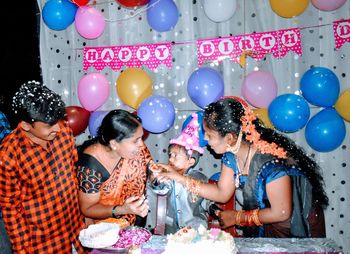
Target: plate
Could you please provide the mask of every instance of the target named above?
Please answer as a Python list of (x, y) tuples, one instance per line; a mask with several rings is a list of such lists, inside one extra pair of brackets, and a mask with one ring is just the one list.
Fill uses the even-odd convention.
[(102, 248), (100, 249), (95, 249), (100, 252), (113, 253), (128, 253), (129, 248), (116, 248), (111, 246), (111, 247)]

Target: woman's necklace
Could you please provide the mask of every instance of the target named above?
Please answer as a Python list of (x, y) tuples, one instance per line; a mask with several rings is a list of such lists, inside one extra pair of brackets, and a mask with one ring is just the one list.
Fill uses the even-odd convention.
[(236, 188), (239, 188), (240, 183), (240, 179), (239, 179), (243, 174), (243, 172), (248, 172), (247, 170), (249, 166), (250, 159), (252, 150), (251, 151), (251, 147), (249, 144), (247, 155), (244, 162), (243, 166), (243, 170), (240, 169), (239, 163), (237, 163), (237, 165), (238, 173), (236, 174), (235, 183)]

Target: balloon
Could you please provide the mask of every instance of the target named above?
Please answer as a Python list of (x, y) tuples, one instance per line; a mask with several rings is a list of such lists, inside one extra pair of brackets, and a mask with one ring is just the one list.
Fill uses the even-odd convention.
[(145, 5), (148, 4), (149, 0), (117, 0), (117, 2), (123, 6), (128, 8), (132, 8)]
[(90, 111), (94, 111), (104, 104), (109, 96), (109, 83), (105, 76), (99, 73), (90, 73), (82, 77), (79, 82), (78, 87), (78, 97), (81, 104), (84, 108)]
[(42, 15), (44, 23), (51, 29), (54, 30), (63, 30), (67, 28), (68, 26), (74, 22), (76, 13), (77, 11), (77, 6), (68, 0), (50, 0), (45, 3), (45, 4), (42, 11)]
[(157, 95), (153, 95), (145, 99), (140, 105), (137, 111), (137, 115), (142, 119), (142, 124), (145, 129), (153, 133), (160, 133), (164, 132), (170, 128), (174, 124), (175, 116), (175, 109), (171, 101), (166, 98), (162, 96)]
[(270, 4), (273, 11), (278, 15), (285, 18), (291, 18), (297, 16), (298, 16), (305, 11), (305, 10), (308, 6), (309, 2), (309, 0), (270, 0)]
[(312, 4), (318, 9), (322, 11), (333, 11), (341, 7), (347, 1), (345, 0), (311, 0)]
[(152, 81), (148, 74), (144, 70), (136, 68), (130, 68), (125, 70), (121, 73), (117, 79), (116, 83), (117, 93), (119, 98), (127, 105), (135, 109), (137, 108), (144, 99), (152, 95)]
[(78, 6), (84, 6), (90, 1), (88, 0), (72, 0), (72, 2), (76, 4)]
[(310, 116), (310, 109), (305, 99), (301, 96), (293, 94), (285, 94), (277, 97), (272, 101), (268, 108), (268, 115), (271, 122), (275, 128), (281, 131), (286, 132), (294, 132), (304, 127), (306, 124)]
[(216, 1), (210, 0), (204, 0), (204, 11), (207, 17), (213, 21), (216, 22), (223, 22), (229, 20), (234, 14), (236, 10), (236, 6), (237, 6), (236, 0), (214, 0)]
[(317, 106), (324, 107), (328, 107), (333, 106), (336, 102), (339, 95), (340, 89), (339, 81), (337, 77), (330, 69), (323, 67), (314, 67), (305, 72), (302, 77), (300, 81), (300, 87), (303, 97), (310, 103)]
[[(145, 129), (143, 127), (143, 133), (144, 131), (142, 138), (144, 140), (146, 140), (148, 137), (150, 133)], [(137, 116), (137, 111), (133, 111), (135, 112), (132, 112), (132, 114)]]
[(110, 111), (93, 111), (90, 116), (88, 125), (89, 131), (91, 136), (96, 137), (97, 135), (98, 128), (99, 128), (101, 124), (103, 119), (109, 112)]
[(76, 136), (80, 134), (87, 128), (90, 115), (90, 112), (83, 108), (78, 106), (69, 106), (65, 108), (66, 114), (66, 119), (69, 125), (73, 131), (73, 135)]
[(81, 36), (87, 39), (95, 39), (99, 37), (104, 31), (105, 27), (105, 21), (104, 17), (101, 12), (97, 9), (92, 7), (82, 6), (78, 8), (78, 10), (75, 17), (75, 25), (76, 29)]
[(155, 30), (159, 32), (165, 32), (170, 30), (174, 28), (177, 23), (179, 16), (178, 9), (176, 5), (173, 1), (174, 0), (150, 0), (148, 5), (147, 12), (147, 19), (150, 26)]
[(343, 120), (336, 111), (335, 109), (331, 108), (325, 108), (312, 117), (306, 126), (305, 133), (306, 140), (309, 145), (315, 150), (321, 152), (328, 152), (333, 150), (340, 146), (344, 139), (346, 134), (346, 129), (345, 124)]
[(215, 70), (207, 67), (202, 67), (192, 73), (188, 81), (187, 87), (187, 91), (191, 99), (198, 107), (203, 108), (209, 104), (209, 103), (217, 101), (220, 97), (224, 96), (224, 82), (222, 78), (219, 73)]
[(265, 108), (259, 108), (257, 109), (253, 109), (253, 111), (262, 122), (266, 128), (273, 128), (273, 126), (269, 118), (268, 114), (268, 110)]
[[(203, 127), (203, 111), (197, 111), (196, 113), (198, 117), (199, 129), (199, 145), (202, 147), (206, 146), (209, 143), (204, 138), (205, 133)], [(184, 122), (182, 126), (182, 130), (186, 129), (185, 128), (189, 123), (192, 119), (192, 115), (189, 115)]]
[(269, 72), (259, 71), (255, 71), (248, 74), (245, 78), (242, 85), (241, 91), (242, 95), (249, 103), (255, 107), (260, 108), (267, 108), (271, 102), (277, 95), (277, 85), (276, 81), (273, 76)]
[(350, 122), (350, 89), (348, 89), (341, 94), (336, 103), (335, 106), (336, 111), (340, 114), (341, 117)]

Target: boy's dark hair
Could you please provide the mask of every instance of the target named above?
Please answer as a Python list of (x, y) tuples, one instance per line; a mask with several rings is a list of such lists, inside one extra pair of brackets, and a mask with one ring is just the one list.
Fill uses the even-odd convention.
[(59, 95), (55, 93), (39, 82), (35, 81), (30, 81), (23, 84), (15, 94), (13, 98), (12, 105), (12, 109), (19, 119), (28, 123), (33, 123), (38, 121), (46, 123), (52, 125), (56, 123), (60, 120), (64, 118), (65, 114), (65, 104)]
[(169, 144), (168, 149), (168, 153), (170, 153), (170, 151), (173, 147), (177, 147), (183, 149), (185, 152), (187, 157), (190, 158), (191, 158), (195, 159), (195, 163), (194, 164), (191, 168), (193, 168), (198, 164), (199, 160), (199, 159), (201, 155), (198, 151), (194, 150), (192, 150), (192, 154), (190, 156), (188, 153), (187, 149), (185, 147), (178, 144)]

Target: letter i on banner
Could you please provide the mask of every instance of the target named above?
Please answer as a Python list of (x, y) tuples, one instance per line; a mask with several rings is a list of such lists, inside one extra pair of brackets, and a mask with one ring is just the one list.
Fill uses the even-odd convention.
[(341, 48), (344, 43), (346, 42), (350, 42), (350, 19), (346, 19), (348, 20), (344, 20), (334, 21), (333, 24), (333, 29), (335, 42), (336, 48), (337, 49)]

